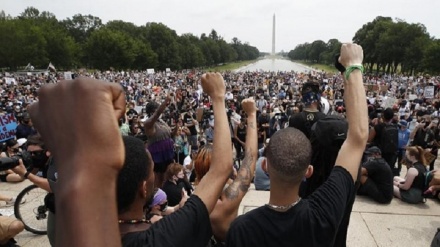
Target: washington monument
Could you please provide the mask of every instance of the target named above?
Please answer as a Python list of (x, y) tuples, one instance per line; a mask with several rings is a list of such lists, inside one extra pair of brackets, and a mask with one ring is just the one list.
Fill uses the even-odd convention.
[(272, 51), (271, 55), (273, 55), (274, 57), (275, 53), (275, 34), (276, 20), (275, 13), (273, 16), (273, 25), (272, 40)]

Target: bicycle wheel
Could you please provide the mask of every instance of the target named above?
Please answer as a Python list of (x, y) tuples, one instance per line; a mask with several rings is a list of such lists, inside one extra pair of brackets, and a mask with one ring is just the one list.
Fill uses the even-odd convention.
[(16, 201), (14, 205), (14, 213), (16, 218), (22, 221), (26, 230), (36, 234), (42, 235), (47, 234), (47, 218), (48, 214), (47, 209), (44, 203), (44, 199), (47, 194), (47, 192), (35, 185), (30, 185), (21, 191), (16, 198)]

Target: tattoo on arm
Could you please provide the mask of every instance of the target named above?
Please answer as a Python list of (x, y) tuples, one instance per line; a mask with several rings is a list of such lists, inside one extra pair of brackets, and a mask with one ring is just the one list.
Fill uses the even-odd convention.
[(253, 129), (255, 129), (255, 125), (254, 122), (250, 122), (249, 124), (249, 128), (250, 127)]
[(233, 200), (237, 198), (239, 196), (240, 192), (245, 193), (248, 191), (252, 178), (251, 170), (251, 166), (254, 161), (255, 158), (252, 153), (252, 149), (248, 148), (245, 153), (245, 157), (244, 158), (243, 163), (239, 170), (236, 178), (232, 184), (228, 186), (224, 192), (226, 196), (229, 200)]

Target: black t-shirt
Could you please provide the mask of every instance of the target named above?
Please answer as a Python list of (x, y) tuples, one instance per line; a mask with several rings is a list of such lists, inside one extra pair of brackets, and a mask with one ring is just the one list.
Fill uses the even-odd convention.
[(162, 190), (166, 193), (168, 202), (168, 205), (172, 207), (178, 205), (182, 198), (182, 188), (184, 188), (184, 184), (182, 183), (177, 183), (177, 185), (167, 180), (164, 184)]
[(304, 133), (309, 139), (310, 137), (310, 130), (313, 124), (319, 120), (320, 119), (325, 117), (326, 115), (323, 113), (318, 111), (316, 112), (307, 112), (303, 112), (294, 114), (289, 119), (289, 127), (293, 127), (298, 129)]
[(376, 158), (366, 162), (362, 166), (367, 170), (368, 174), (368, 178), (372, 180), (377, 186), (379, 190), (385, 195), (393, 196), (393, 174), (391, 169), (387, 162), (382, 158)]
[[(184, 117), (183, 118), (184, 123), (189, 124), (194, 124), (193, 121), (193, 119), (197, 119), (196, 118), (195, 114), (192, 115), (192, 119), (191, 116), (189, 113), (185, 113)], [(191, 135), (197, 135), (197, 130), (195, 125), (191, 126), (187, 128), (190, 130)]]
[(344, 168), (336, 166), (333, 170), (328, 180), (310, 196), (306, 199), (301, 200), (297, 205), (285, 212), (278, 212), (273, 210), (266, 206), (260, 207), (240, 216), (232, 223), (228, 232), (226, 242), (227, 246), (290, 246), (332, 246), (340, 223), (344, 215), (349, 200), (355, 189), (354, 182), (350, 174)]
[(134, 232), (124, 235), (122, 239), (122, 245), (125, 247), (141, 247), (152, 246), (156, 247), (161, 246), (167, 247), (172, 246), (206, 246), (209, 240), (212, 235), (212, 231), (209, 218), (209, 214), (204, 204), (198, 196), (192, 195), (185, 204), (186, 205), (174, 213), (165, 217), (151, 226), (148, 230), (139, 232)]
[(412, 145), (416, 146), (420, 146), (425, 149), (426, 148), (427, 148), (429, 143), (431, 143), (434, 139), (434, 133), (431, 129), (427, 128), (425, 130), (421, 129), (417, 130), (416, 135), (415, 133), (414, 139)]
[(242, 129), (239, 124), (237, 127), (237, 136), (241, 141), (245, 142), (246, 140), (246, 138), (247, 130), (245, 125), (243, 125)]

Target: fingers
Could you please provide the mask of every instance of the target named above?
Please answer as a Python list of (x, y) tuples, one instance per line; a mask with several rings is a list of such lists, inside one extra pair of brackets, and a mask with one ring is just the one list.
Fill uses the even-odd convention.
[(432, 185), (434, 186), (429, 186), (431, 187), (427, 190), (434, 191), (440, 191), (440, 185)]
[(116, 119), (118, 119), (124, 116), (126, 109), (125, 105), (126, 101), (125, 94), (120, 85), (116, 84), (104, 84), (109, 87), (109, 91), (110, 91), (113, 102), (114, 112), (115, 110)]

